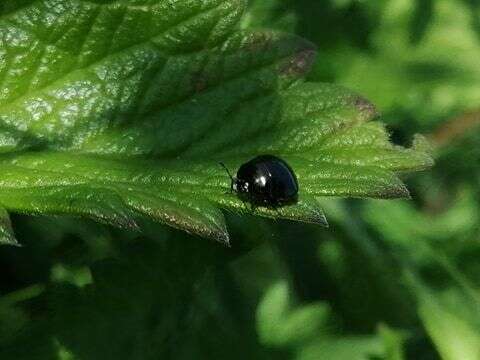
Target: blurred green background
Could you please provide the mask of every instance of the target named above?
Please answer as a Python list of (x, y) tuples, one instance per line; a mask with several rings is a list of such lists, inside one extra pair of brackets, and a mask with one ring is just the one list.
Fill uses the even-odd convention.
[(416, 132), (428, 136), (437, 165), (431, 170), (405, 179), (412, 193), (411, 201), (347, 200), (323, 199), (330, 228), (244, 217), (228, 216), (234, 246), (230, 249), (158, 225), (145, 224), (143, 234), (124, 232), (79, 219), (13, 217), (14, 228), (23, 248), (0, 247), (0, 359), (297, 359), (301, 360), (418, 359), (480, 360), (480, 0), (389, 0), (381, 1), (325, 0), (253, 0), (243, 23), (244, 27), (273, 28), (298, 34), (316, 43), (320, 54), (309, 79), (341, 84), (358, 91), (379, 106), (382, 121), (388, 124), (394, 142), (407, 146)]

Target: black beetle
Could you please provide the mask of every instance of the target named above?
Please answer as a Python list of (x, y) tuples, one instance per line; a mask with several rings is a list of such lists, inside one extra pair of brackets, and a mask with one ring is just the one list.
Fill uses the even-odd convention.
[(231, 175), (227, 167), (222, 163), (220, 163), (226, 170), (231, 180), (231, 192), (235, 191), (242, 200), (246, 200), (255, 206), (265, 206), (274, 208), (296, 203), (298, 200), (298, 192), (299, 188), (297, 179), (295, 174), (291, 167), (283, 160), (273, 155), (261, 155), (241, 165), (235, 178)]

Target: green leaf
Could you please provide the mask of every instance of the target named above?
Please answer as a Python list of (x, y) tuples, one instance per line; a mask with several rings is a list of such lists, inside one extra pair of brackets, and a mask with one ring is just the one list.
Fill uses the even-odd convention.
[(385, 351), (385, 360), (405, 360), (405, 355), (403, 349), (406, 338), (406, 335), (383, 324), (381, 324), (378, 329), (379, 334), (382, 338), (384, 343)]
[(418, 309), (419, 315), (425, 328), (443, 359), (448, 360), (460, 359), (471, 360), (480, 358), (480, 336), (478, 316), (479, 304), (477, 301), (473, 306), (473, 311), (466, 317), (461, 315), (469, 312), (467, 308), (472, 308), (471, 302), (467, 301), (465, 297), (459, 296), (450, 307), (446, 306), (439, 295), (422, 286), (417, 284), (417, 294), (419, 302)]
[(362, 335), (364, 336), (348, 336), (313, 342), (307, 346), (299, 350), (295, 360), (311, 360), (322, 359), (341, 360), (345, 359), (358, 360), (367, 360), (381, 357), (382, 353), (382, 345), (381, 341), (378, 337)]
[(411, 133), (412, 129), (430, 131), (433, 125), (467, 110), (477, 110), (480, 99), (480, 92), (477, 85), (480, 78), (480, 72), (476, 60), (480, 55), (478, 16), (479, 10), (477, 1), (453, 0), (389, 0), (377, 2), (358, 2), (346, 0), (332, 0), (312, 4), (307, 1), (261, 0), (252, 0), (246, 22), (260, 28), (269, 27), (296, 32), (300, 35), (306, 36), (322, 49), (322, 56), (315, 64), (310, 79), (330, 79), (364, 94), (380, 108), (390, 123)]
[(271, 287), (265, 295), (257, 310), (257, 331), (261, 342), (266, 345), (279, 347), (290, 346), (295, 346), (309, 341), (325, 333), (329, 322), (330, 310), (327, 304), (317, 303), (295, 307), (294, 309), (291, 298), (292, 293), (285, 282), (279, 282)]
[(136, 228), (139, 218), (146, 217), (189, 232), (228, 243), (229, 238), (222, 210), (250, 213), (250, 208), (229, 191), (229, 178), (217, 163), (222, 160), (232, 171), (256, 155), (267, 153), (284, 157), (297, 172), (300, 186), (300, 199), (297, 205), (278, 209), (256, 208), (255, 214), (273, 218), (283, 218), (327, 225), (317, 199), (323, 195), (387, 198), (408, 197), (408, 191), (396, 174), (431, 167), (432, 160), (426, 151), (392, 146), (382, 124), (370, 122), (376, 115), (374, 106), (357, 94), (333, 85), (307, 82), (303, 79), (314, 59), (315, 49), (310, 43), (297, 37), (277, 32), (240, 30), (238, 24), (246, 3), (240, 0), (167, 0), (123, 2), (70, 0), (60, 4), (53, 0), (22, 2), (6, 1), (0, 8), (0, 29), (4, 35), (0, 40), (0, 165), (0, 204), (9, 211), (31, 214), (70, 214), (84, 216), (125, 228)]
[[(456, 114), (477, 109), (480, 99), (480, 92), (477, 85), (480, 78), (480, 72), (476, 60), (480, 55), (480, 48), (478, 40), (478, 3), (460, 0), (417, 1), (413, 0), (389, 0), (379, 4), (365, 3), (363, 12), (370, 12), (375, 25), (369, 35), (369, 51), (352, 47), (345, 43), (339, 44), (327, 54), (325, 62), (335, 68), (335, 78), (338, 82), (363, 93), (393, 118), (391, 123), (406, 126), (398, 121), (404, 117), (411, 118), (425, 130), (445, 119)], [(326, 66), (320, 61), (316, 67), (319, 75)]]

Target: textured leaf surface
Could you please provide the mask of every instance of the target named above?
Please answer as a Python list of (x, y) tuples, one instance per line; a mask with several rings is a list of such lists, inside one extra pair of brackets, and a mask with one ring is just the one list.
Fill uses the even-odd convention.
[(267, 153), (284, 157), (297, 172), (301, 191), (299, 204), (275, 210), (257, 208), (255, 214), (325, 224), (326, 220), (317, 202), (317, 197), (329, 195), (385, 198), (408, 197), (408, 192), (396, 173), (421, 169), (431, 165), (431, 158), (423, 151), (392, 146), (382, 124), (370, 122), (376, 115), (374, 106), (358, 95), (334, 85), (304, 82), (303, 78), (314, 59), (315, 51), (311, 44), (294, 36), (268, 31), (239, 30), (237, 25), (246, 4), (242, 0), (112, 1), (44, 0), (40, 1), (7, 1), (0, 5), (0, 141), (0, 202), (6, 210), (27, 213), (76, 214), (122, 227), (135, 228), (138, 217), (147, 217), (196, 234), (228, 243), (228, 234), (221, 209), (242, 212), (252, 211), (233, 194), (228, 194), (229, 178), (217, 163), (222, 160), (233, 171), (254, 156)]

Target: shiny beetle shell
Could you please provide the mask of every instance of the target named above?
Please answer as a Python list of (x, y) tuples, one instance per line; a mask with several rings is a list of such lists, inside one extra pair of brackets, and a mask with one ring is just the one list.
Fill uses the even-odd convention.
[(291, 167), (283, 160), (273, 155), (260, 155), (240, 166), (235, 178), (231, 176), (231, 190), (236, 192), (242, 200), (247, 201), (256, 206), (277, 207), (296, 203), (298, 200), (298, 194), (299, 188), (297, 179), (295, 174)]

